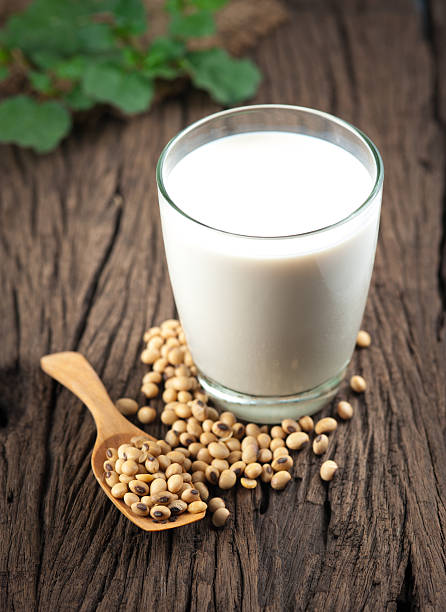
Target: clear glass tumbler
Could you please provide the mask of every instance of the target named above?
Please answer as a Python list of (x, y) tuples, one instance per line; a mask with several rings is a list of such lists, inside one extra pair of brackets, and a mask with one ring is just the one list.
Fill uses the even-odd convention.
[[(379, 152), (369, 138), (347, 122), (323, 112), (307, 108), (281, 105), (256, 105), (224, 111), (205, 118), (188, 127), (171, 140), (162, 153), (157, 166), (157, 178), (163, 235), (170, 277), (180, 319), (203, 387), (218, 406), (250, 421), (269, 423), (316, 412), (335, 395), (352, 355), (366, 302), (374, 260), (378, 232), (383, 180), (383, 165)], [(239, 235), (205, 225), (182, 211), (180, 204), (172, 199), (167, 188), (169, 173), (183, 157), (205, 143), (230, 135), (260, 131), (281, 131), (309, 135), (338, 145), (354, 155), (369, 173), (373, 186), (367, 198), (347, 217), (335, 223), (304, 234), (268, 237)]]

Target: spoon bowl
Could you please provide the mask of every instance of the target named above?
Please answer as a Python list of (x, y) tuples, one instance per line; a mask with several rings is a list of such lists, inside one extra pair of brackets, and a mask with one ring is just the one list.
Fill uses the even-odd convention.
[(123, 500), (115, 498), (111, 495), (111, 490), (105, 482), (103, 465), (106, 458), (106, 449), (110, 447), (118, 448), (122, 443), (128, 443), (133, 436), (141, 436), (156, 441), (156, 439), (132, 424), (118, 411), (108, 395), (102, 382), (90, 364), (79, 352), (63, 352), (43, 356), (40, 361), (43, 371), (73, 392), (87, 407), (93, 416), (97, 429), (97, 436), (91, 459), (92, 470), (100, 486), (112, 502), (126, 517), (140, 528), (146, 531), (159, 531), (175, 528), (201, 520), (205, 516), (205, 512), (195, 514), (185, 513), (177, 516), (174, 521), (169, 521), (165, 523), (157, 523), (150, 518), (135, 515)]

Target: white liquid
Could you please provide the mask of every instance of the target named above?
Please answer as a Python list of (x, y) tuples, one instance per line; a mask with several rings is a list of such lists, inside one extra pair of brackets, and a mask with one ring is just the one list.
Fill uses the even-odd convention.
[[(178, 311), (196, 364), (205, 375), (232, 390), (259, 396), (283, 396), (310, 390), (340, 373), (350, 360), (363, 313), (373, 264), (379, 218), (380, 198), (347, 223), (316, 234), (289, 238), (247, 238), (210, 229), (188, 219), (173, 208), (160, 193), (160, 208), (168, 265)], [(198, 148), (187, 155), (164, 177), (167, 193), (179, 208), (196, 220), (217, 229), (252, 236), (282, 236), (311, 231), (344, 219), (365, 201), (373, 186), (373, 181), (366, 169), (355, 157), (340, 147), (320, 139), (286, 132), (253, 132), (218, 139)]]
[(171, 172), (167, 182), (168, 193), (179, 208), (195, 219), (211, 227), (235, 233), (254, 236), (282, 236), (307, 232), (328, 226), (346, 217), (365, 201), (372, 188), (372, 179), (360, 161), (347, 151), (327, 141), (304, 135), (269, 131), (234, 135), (207, 143), (183, 158)]

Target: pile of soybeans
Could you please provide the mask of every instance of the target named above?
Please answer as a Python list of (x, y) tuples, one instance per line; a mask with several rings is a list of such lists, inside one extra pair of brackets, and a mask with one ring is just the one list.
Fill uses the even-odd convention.
[[(142, 392), (149, 399), (158, 397), (161, 392), (165, 406), (160, 416), (162, 423), (169, 427), (164, 439), (155, 440), (142, 436), (133, 438), (118, 448), (107, 448), (104, 464), (104, 478), (113, 496), (124, 501), (136, 515), (149, 517), (156, 522), (174, 521), (183, 512), (198, 513), (209, 509), (214, 526), (219, 527), (224, 525), (230, 514), (222, 498), (210, 496), (209, 485), (224, 491), (235, 486), (238, 480), (242, 487), (249, 489), (257, 488), (259, 480), (277, 490), (283, 490), (292, 478), (293, 459), (290, 452), (299, 451), (311, 444), (314, 454), (323, 456), (328, 448), (330, 435), (337, 429), (338, 421), (333, 417), (323, 417), (315, 423), (310, 416), (304, 416), (297, 421), (285, 418), (280, 425), (270, 426), (238, 422), (232, 412), (219, 412), (208, 404), (208, 398), (197, 380), (197, 370), (187, 346), (183, 330), (177, 320), (170, 319), (148, 330), (143, 337), (146, 344), (140, 359), (151, 368), (143, 377)], [(136, 414), (142, 424), (152, 423), (158, 417), (155, 408), (148, 406), (139, 407), (135, 399), (121, 398), (115, 404), (126, 417)], [(333, 460), (324, 460), (320, 467), (320, 477), (325, 481), (331, 481), (339, 467)], [(351, 419), (354, 411), (351, 404), (343, 400), (336, 404), (336, 416), (343, 420)], [(357, 394), (366, 390), (366, 381), (357, 374), (350, 379), (350, 386)], [(364, 348), (370, 345), (370, 336), (366, 331), (359, 331), (357, 345)]]

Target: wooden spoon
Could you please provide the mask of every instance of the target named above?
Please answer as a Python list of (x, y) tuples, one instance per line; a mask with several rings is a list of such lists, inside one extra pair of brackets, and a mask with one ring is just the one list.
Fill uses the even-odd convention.
[(143, 517), (133, 514), (130, 509), (122, 500), (114, 498), (105, 482), (103, 464), (106, 459), (105, 451), (109, 447), (118, 447), (124, 443), (128, 443), (132, 436), (139, 435), (156, 440), (132, 424), (119, 412), (110, 399), (102, 382), (90, 364), (79, 352), (63, 352), (44, 356), (40, 361), (42, 369), (48, 374), (75, 394), (87, 407), (93, 416), (97, 430), (97, 438), (92, 452), (91, 463), (93, 472), (102, 489), (119, 510), (130, 520), (143, 530), (150, 531), (159, 531), (178, 527), (201, 520), (205, 516), (205, 512), (195, 514), (185, 513), (178, 516), (174, 522), (156, 523), (149, 517)]

